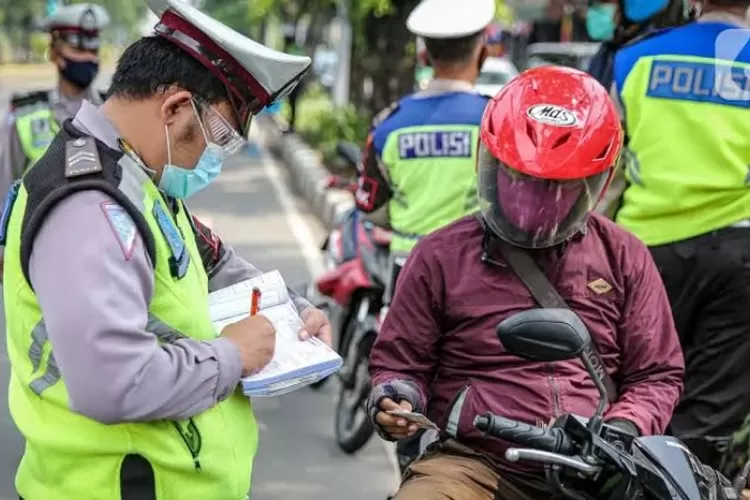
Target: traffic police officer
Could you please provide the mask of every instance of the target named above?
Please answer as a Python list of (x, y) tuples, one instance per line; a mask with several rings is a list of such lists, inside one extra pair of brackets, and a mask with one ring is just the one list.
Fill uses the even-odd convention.
[(391, 252), (409, 252), (419, 238), (477, 209), (475, 165), (478, 140), (478, 127), (489, 97), (478, 94), (474, 89), (475, 82), (486, 56), (485, 29), (494, 19), (495, 5), (494, 0), (475, 0), (468, 6), (454, 0), (423, 0), (408, 17), (407, 26), (412, 33), (423, 38), (435, 75), (425, 89), (402, 99), (376, 117), (366, 145), (356, 198), (357, 207), (369, 215), (369, 220), (381, 226), (390, 226), (394, 234), (391, 246)]
[(4, 198), (12, 182), (19, 178), (27, 167), (39, 159), (44, 153), (64, 121), (77, 113), (84, 99), (100, 105), (105, 95), (92, 89), (91, 85), (98, 71), (98, 56), (100, 45), (99, 31), (110, 23), (107, 11), (99, 5), (86, 3), (61, 7), (53, 14), (44, 20), (43, 26), (50, 34), (49, 60), (58, 68), (58, 84), (55, 89), (15, 95), (11, 98), (10, 113), (0, 135), (0, 197)]
[(746, 115), (750, 102), (750, 83), (744, 70), (750, 62), (750, 31), (745, 15), (750, 4), (748, 0), (708, 0), (703, 3), (702, 15), (696, 22), (661, 32), (619, 50), (615, 57), (613, 97), (621, 104), (631, 155), (626, 168), (627, 187), (615, 217), (618, 222), (650, 247), (668, 292), (685, 356), (686, 374), (684, 393), (671, 421), (671, 432), (685, 441), (704, 463), (717, 468), (725, 442), (750, 411), (750, 371), (746, 370), (750, 352), (750, 128)]
[[(241, 376), (257, 371), (270, 361), (276, 341), (273, 325), (260, 313), (228, 326), (217, 337), (208, 312), (208, 293), (260, 273), (190, 215), (183, 200), (216, 178), (226, 156), (244, 147), (251, 116), (270, 102), (285, 95), (310, 66), (310, 59), (275, 52), (245, 37), (179, 0), (148, 0), (159, 20), (154, 35), (130, 45), (119, 61), (108, 100), (99, 108), (85, 101), (74, 120), (66, 121), (46, 152), (13, 187), (1, 225), (6, 247), (4, 295), (11, 376), (8, 407), (27, 444), (16, 478), (17, 492), (27, 500), (58, 498), (82, 500), (245, 499), (249, 490), (252, 464), (258, 445), (258, 430), (250, 402), (237, 387)], [(317, 335), (330, 342), (330, 327), (322, 313), (290, 291), (306, 327), (300, 336)]]

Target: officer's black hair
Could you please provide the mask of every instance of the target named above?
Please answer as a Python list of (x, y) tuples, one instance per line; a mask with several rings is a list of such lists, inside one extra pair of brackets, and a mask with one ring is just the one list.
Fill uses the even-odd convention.
[(481, 31), (474, 34), (459, 38), (445, 39), (424, 38), (425, 47), (430, 60), (436, 63), (455, 64), (469, 61), (483, 37), (484, 32)]
[(212, 104), (228, 100), (228, 94), (225, 85), (218, 79), (201, 63), (173, 43), (161, 37), (153, 36), (140, 39), (128, 47), (119, 59), (107, 97), (119, 97), (133, 99), (147, 99), (167, 87), (175, 85)]

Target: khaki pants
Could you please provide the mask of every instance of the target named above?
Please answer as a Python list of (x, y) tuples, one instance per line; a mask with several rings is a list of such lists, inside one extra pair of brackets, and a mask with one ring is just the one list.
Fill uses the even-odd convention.
[(553, 497), (553, 491), (547, 484), (542, 475), (527, 474), (503, 470), (490, 462), (487, 458), (452, 440), (441, 443), (436, 443), (419, 459), (410, 465), (405, 473), (401, 487), (392, 500), (536, 500), (541, 498), (548, 499)]

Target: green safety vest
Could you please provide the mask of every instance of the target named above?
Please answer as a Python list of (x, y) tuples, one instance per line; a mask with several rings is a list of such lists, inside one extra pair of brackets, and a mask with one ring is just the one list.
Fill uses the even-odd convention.
[[(58, 171), (64, 169), (65, 131), (50, 145), (50, 152), (27, 173), (21, 185), (8, 222), (5, 252), (4, 289), (8, 352), (12, 367), (9, 394), (10, 411), (16, 424), (26, 440), (26, 449), (16, 477), (16, 487), (25, 500), (69, 499), (84, 500), (120, 500), (120, 468), (125, 455), (140, 455), (150, 462), (155, 478), (156, 498), (160, 500), (244, 500), (250, 488), (251, 467), (258, 446), (258, 429), (249, 399), (238, 389), (224, 401), (194, 418), (180, 422), (162, 421), (106, 425), (71, 411), (64, 379), (54, 359), (54, 349), (48, 340), (42, 309), (25, 276), (21, 243), (25, 212), (39, 208), (30, 206), (29, 182), (40, 167), (65, 183)], [(153, 181), (125, 155), (116, 166), (111, 158), (102, 156), (105, 171), (120, 170), (109, 177), (120, 180), (113, 188), (132, 202), (131, 217), (151, 231), (154, 257), (154, 292), (149, 305), (147, 328), (162, 342), (171, 342), (185, 337), (209, 341), (217, 336), (208, 314), (208, 280), (196, 243), (189, 215), (180, 201), (177, 214), (173, 215)], [(175, 246), (185, 249), (179, 262), (175, 260)]]
[[(381, 157), (388, 170), (389, 180), (396, 194), (389, 201), (389, 218), (393, 233), (390, 250), (394, 252), (410, 252), (421, 237), (430, 233), (478, 210), (478, 201), (476, 189), (476, 162), (478, 143), (478, 127), (474, 125), (427, 125), (399, 128), (397, 133), (391, 133), (386, 140)], [(471, 134), (470, 146), (471, 157), (446, 157), (402, 159), (399, 153), (399, 136), (403, 134), (439, 132), (445, 130), (456, 132), (467, 132)]]
[(722, 66), (726, 73), (746, 70), (750, 65), (701, 57), (678, 55), (653, 55), (639, 58), (625, 78), (620, 93), (625, 110), (630, 153), (625, 173), (629, 185), (623, 196), (622, 206), (616, 215), (616, 222), (637, 236), (647, 245), (654, 246), (683, 240), (726, 227), (750, 216), (750, 123), (747, 105), (725, 105), (711, 88), (714, 71)]
[(33, 105), (22, 108), (16, 111), (16, 115), (15, 124), (18, 137), (24, 153), (28, 161), (27, 165), (27, 169), (42, 157), (51, 143), (55, 136), (59, 131), (59, 126), (55, 119), (53, 109), (46, 103), (41, 103), (38, 105)]

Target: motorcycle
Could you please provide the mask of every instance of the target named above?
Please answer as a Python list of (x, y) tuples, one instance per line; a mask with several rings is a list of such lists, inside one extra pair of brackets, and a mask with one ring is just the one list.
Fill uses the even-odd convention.
[[(345, 452), (351, 454), (362, 448), (375, 432), (366, 412), (366, 401), (370, 391), (368, 364), (370, 350), (379, 331), (383, 297), (388, 281), (388, 250), (391, 239), (391, 233), (364, 220), (358, 210), (352, 208), (341, 215), (322, 247), (325, 257), (326, 271), (307, 290), (305, 295), (311, 303), (327, 313), (335, 333), (335, 349), (345, 359), (342, 368), (336, 375), (340, 381), (335, 408), (335, 435), (338, 446)], [(356, 145), (349, 143), (339, 143), (337, 147), (337, 154), (353, 167), (357, 167), (362, 154)], [(356, 184), (338, 176), (330, 176), (325, 182), (325, 189), (341, 189), (356, 192)], [(326, 383), (325, 379), (313, 385), (312, 389), (318, 389)]]
[[(722, 475), (701, 463), (684, 444), (674, 437), (660, 436), (636, 437), (602, 421), (608, 395), (591, 354), (592, 345), (589, 332), (575, 313), (566, 309), (532, 309), (510, 317), (498, 325), (497, 334), (506, 351), (530, 361), (553, 362), (579, 358), (596, 385), (600, 398), (595, 414), (589, 419), (573, 414), (562, 415), (548, 428), (537, 427), (489, 413), (475, 417), (474, 426), (485, 434), (522, 446), (508, 449), (505, 454), (506, 460), (537, 462), (544, 465), (546, 478), (550, 485), (563, 496), (575, 500), (590, 500), (596, 498), (615, 500), (653, 499), (658, 500), (731, 500), (739, 498), (741, 493)], [(584, 492), (597, 491), (596, 497)], [(606, 484), (606, 494), (599, 489)]]

